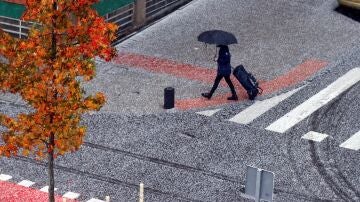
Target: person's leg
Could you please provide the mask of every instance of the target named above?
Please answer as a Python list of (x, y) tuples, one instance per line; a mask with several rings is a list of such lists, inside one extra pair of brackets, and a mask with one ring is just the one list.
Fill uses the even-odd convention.
[(237, 100), (238, 98), (233, 84), (230, 78), (230, 76), (225, 76), (225, 80), (230, 88), (232, 95), (232, 96), (227, 99), (231, 100)]
[(220, 82), (223, 77), (222, 75), (217, 75), (214, 82), (213, 86), (210, 92), (211, 95), (214, 93), (218, 86)]
[(220, 82), (223, 77), (222, 75), (217, 75), (214, 82), (213, 86), (209, 93), (202, 93), (202, 96), (207, 98), (210, 99), (217, 88)]

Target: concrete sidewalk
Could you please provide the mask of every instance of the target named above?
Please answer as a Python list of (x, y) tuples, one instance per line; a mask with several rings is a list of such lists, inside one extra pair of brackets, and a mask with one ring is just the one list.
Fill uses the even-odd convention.
[[(345, 50), (353, 46), (360, 30), (358, 23), (334, 11), (337, 6), (337, 0), (327, 1), (323, 0), (315, 1), (284, 1), (272, 0), (268, 1), (210, 0), (196, 0), (126, 40), (117, 46), (120, 56), (111, 64), (99, 65), (99, 74), (91, 87), (105, 91), (109, 98), (108, 105), (102, 110), (131, 114), (145, 114), (163, 112), (162, 106), (163, 100), (163, 89), (168, 86), (175, 87), (177, 101), (186, 100), (190, 106), (193, 98), (195, 102), (209, 102), (199, 97), (202, 92), (206, 92), (211, 88), (217, 64), (211, 60), (215, 53), (215, 46), (207, 46), (197, 41), (198, 34), (208, 29), (222, 29), (234, 33), (239, 40), (239, 44), (230, 46), (232, 57), (232, 65), (244, 64), (260, 81), (272, 81), (293, 70), (297, 66), (305, 64), (310, 60), (332, 63)], [(230, 91), (225, 84), (216, 91), (216, 95), (221, 95), (219, 104), (226, 104), (226, 94)], [(158, 68), (164, 64), (169, 64), (167, 69), (175, 68), (178, 74), (173, 74)], [(193, 73), (182, 66), (188, 66), (203, 70), (199, 74)], [(273, 93), (284, 88), (292, 88), (293, 83), (271, 92)], [(182, 76), (190, 72), (188, 78)], [(299, 74), (304, 79), (309, 78)], [(243, 90), (238, 86), (237, 91)], [(107, 67), (110, 71), (104, 71)], [(192, 79), (198, 76), (198, 80)], [(235, 79), (233, 83), (239, 83)], [(153, 66), (149, 70), (148, 66)]]

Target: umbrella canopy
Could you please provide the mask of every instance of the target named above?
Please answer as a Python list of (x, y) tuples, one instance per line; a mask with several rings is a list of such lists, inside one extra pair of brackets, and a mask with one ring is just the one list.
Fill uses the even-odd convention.
[(237, 40), (235, 36), (231, 33), (225, 31), (219, 30), (210, 30), (202, 33), (198, 36), (198, 41), (210, 44), (223, 45), (237, 44)]

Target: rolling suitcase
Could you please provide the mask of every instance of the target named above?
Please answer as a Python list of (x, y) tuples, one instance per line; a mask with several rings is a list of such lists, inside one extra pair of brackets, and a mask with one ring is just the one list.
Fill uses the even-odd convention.
[(246, 71), (243, 65), (239, 65), (234, 69), (233, 74), (235, 77), (245, 89), (246, 90), (250, 100), (254, 100), (254, 99), (257, 95), (262, 93), (263, 90), (260, 88), (258, 83), (254, 76), (250, 73)]

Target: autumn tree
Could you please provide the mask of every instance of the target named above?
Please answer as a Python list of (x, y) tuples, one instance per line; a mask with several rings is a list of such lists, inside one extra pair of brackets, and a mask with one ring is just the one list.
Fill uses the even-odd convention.
[(1, 134), (2, 142), (0, 149), (0, 154), (9, 157), (15, 155), (31, 155), (41, 159), (47, 156), (48, 160), (49, 186), (49, 201), (54, 201), (54, 157), (78, 150), (82, 143), (87, 129), (80, 124), (81, 114), (91, 110), (99, 110), (105, 101), (105, 97), (101, 92), (86, 97), (80, 83), (91, 80), (95, 75), (95, 67), (94, 58), (98, 56), (108, 61), (115, 56), (115, 49), (111, 47), (111, 42), (114, 38), (118, 26), (104, 21), (91, 6), (99, 0), (27, 0), (25, 13), (22, 19), (35, 23), (30, 31), (27, 39), (14, 38), (0, 30), (0, 55), (7, 59), (0, 63), (0, 88), (2, 92), (8, 92), (20, 95), (32, 109), (29, 113), (23, 113), (14, 118), (0, 113), (0, 123), (7, 129)]

